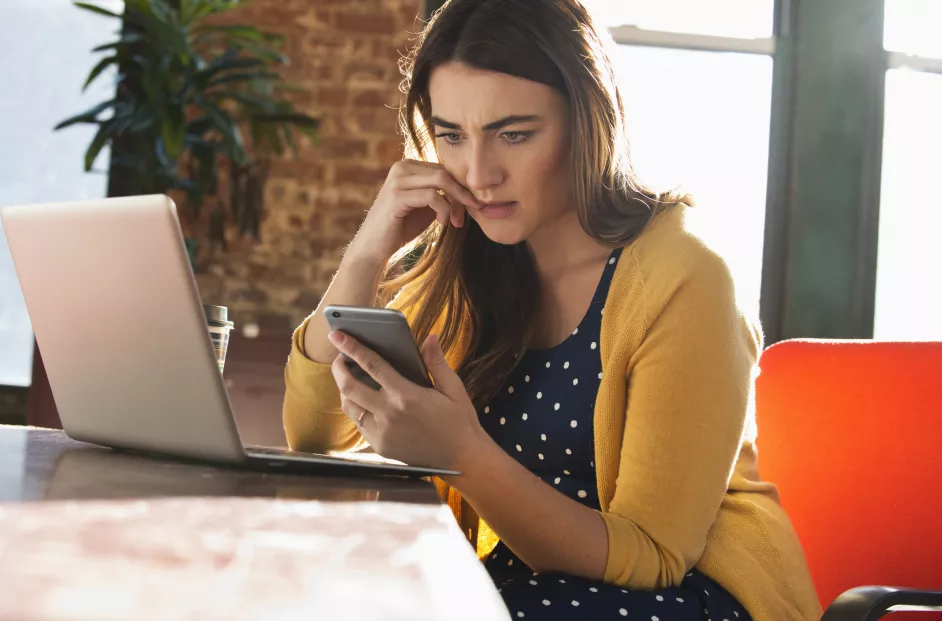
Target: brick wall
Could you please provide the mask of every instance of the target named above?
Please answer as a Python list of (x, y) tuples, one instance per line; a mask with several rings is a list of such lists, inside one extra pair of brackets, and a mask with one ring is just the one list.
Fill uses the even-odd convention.
[(391, 164), (400, 158), (401, 142), (396, 132), (399, 74), (397, 62), (422, 24), (416, 20), (422, 8), (421, 0), (257, 0), (225, 21), (249, 23), (265, 31), (276, 32), (286, 37), (283, 53), (292, 61), (284, 72), (288, 81), (306, 88), (309, 93), (295, 102), (303, 111), (322, 120), (319, 146), (302, 141), (299, 159), (287, 158), (274, 164), (266, 193), (266, 213), (261, 232), (262, 241), (234, 240), (227, 252), (215, 250), (200, 267), (197, 279), (204, 301), (228, 306), (237, 324), (257, 323), (266, 333), (283, 333), (301, 321), (316, 305), (338, 264), (344, 246), (349, 242), (381, 185)]

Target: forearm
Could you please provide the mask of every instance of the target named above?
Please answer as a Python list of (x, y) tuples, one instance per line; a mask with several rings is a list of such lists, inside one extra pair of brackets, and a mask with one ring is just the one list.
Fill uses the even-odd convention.
[(316, 310), (310, 320), (304, 336), (304, 353), (308, 359), (328, 365), (337, 355), (336, 350), (326, 337), (330, 330), (322, 312), (327, 305), (375, 306), (380, 279), (385, 263), (377, 259), (366, 257), (353, 251), (352, 245), (343, 260), (330, 286), (320, 301)]
[(445, 480), (457, 489), (507, 546), (536, 572), (558, 572), (598, 580), (604, 576), (608, 553), (608, 542), (605, 524), (597, 512), (567, 497), (551, 487), (521, 465), (489, 438), (483, 438), (474, 452), (459, 469), (464, 474)]

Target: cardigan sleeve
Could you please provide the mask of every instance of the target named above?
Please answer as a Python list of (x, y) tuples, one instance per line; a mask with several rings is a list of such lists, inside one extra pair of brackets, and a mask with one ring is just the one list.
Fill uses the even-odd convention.
[(651, 589), (680, 584), (686, 574), (699, 560), (733, 472), (752, 400), (753, 373), (761, 346), (761, 335), (737, 308), (734, 284), (726, 264), (717, 255), (703, 249), (669, 286), (658, 283), (652, 296), (644, 284), (645, 329), (642, 343), (628, 361), (627, 375), (628, 387), (627, 412), (615, 493), (607, 512), (601, 513), (608, 533), (609, 551), (604, 581), (635, 589)]
[(347, 451), (359, 449), (365, 445), (365, 441), (354, 423), (341, 410), (339, 392), (331, 372), (331, 365), (314, 362), (306, 356), (303, 347), (306, 330), (310, 320), (309, 316), (295, 331), (292, 337), (292, 345), (285, 371), (286, 388), (282, 414), (284, 427), (289, 447), (293, 450), (310, 452)]

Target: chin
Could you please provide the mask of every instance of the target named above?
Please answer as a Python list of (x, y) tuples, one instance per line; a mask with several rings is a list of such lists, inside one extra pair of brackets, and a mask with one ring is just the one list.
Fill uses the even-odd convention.
[(505, 221), (499, 222), (500, 223), (487, 221), (479, 222), (480, 228), (487, 238), (493, 242), (503, 245), (515, 245), (525, 241), (526, 237), (521, 228)]

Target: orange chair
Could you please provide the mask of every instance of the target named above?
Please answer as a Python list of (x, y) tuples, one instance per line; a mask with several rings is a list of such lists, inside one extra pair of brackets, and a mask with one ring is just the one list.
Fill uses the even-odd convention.
[[(912, 343), (857, 341), (790, 340), (772, 346), (762, 353), (756, 391), (759, 463), (762, 477), (777, 483), (784, 505), (802, 542), (825, 613), (824, 621), (877, 619), (896, 610), (942, 610), (942, 588), (942, 343)], [(919, 620), (942, 619), (942, 615), (920, 615)], [(859, 585), (891, 585), (895, 587), (863, 587)]]

